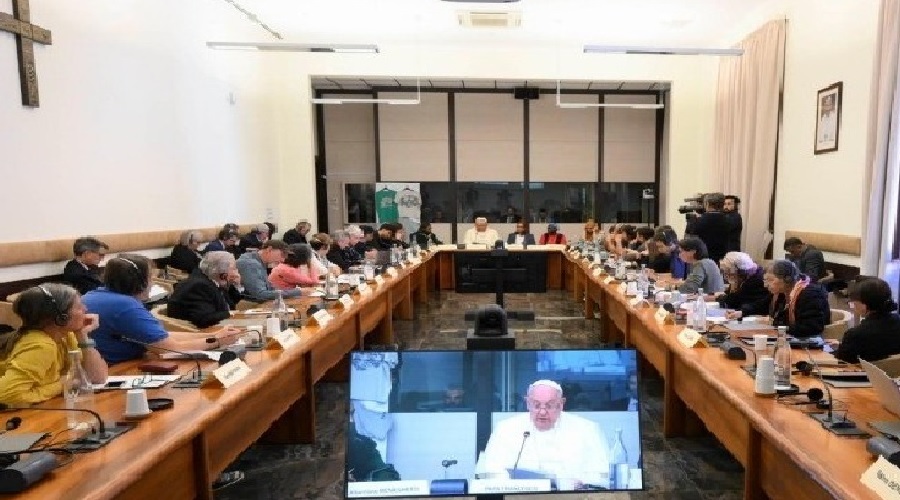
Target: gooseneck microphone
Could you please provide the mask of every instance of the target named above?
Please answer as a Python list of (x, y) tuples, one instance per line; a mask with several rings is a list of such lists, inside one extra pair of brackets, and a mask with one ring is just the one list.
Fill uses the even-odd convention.
[(835, 421), (834, 416), (834, 400), (830, 388), (822, 376), (821, 371), (816, 361), (811, 355), (806, 342), (803, 342), (802, 345), (806, 353), (808, 358), (812, 364), (816, 376), (823, 387), (827, 395), (827, 413), (823, 414), (811, 414), (811, 416), (820, 422), (824, 428), (834, 431), (836, 429), (855, 429), (856, 423), (846, 418), (846, 414), (842, 420)]
[(0, 411), (23, 411), (27, 410), (42, 411), (55, 411), (78, 412), (91, 414), (98, 421), (97, 433), (102, 437), (104, 437), (106, 433), (105, 425), (101, 417), (97, 412), (88, 409), (64, 408), (53, 408), (31, 407), (14, 407), (0, 402)]
[[(181, 355), (193, 360), (196, 362), (196, 370), (193, 374), (192, 378), (188, 380), (181, 380), (175, 387), (189, 388), (194, 387), (199, 387), (201, 384), (205, 375), (200, 364), (200, 360), (205, 358), (195, 354), (156, 346), (139, 340), (134, 339), (118, 333), (112, 333), (111, 338), (115, 340), (130, 343), (141, 346), (147, 349), (173, 353)], [(210, 344), (218, 342), (214, 337), (210, 337), (205, 340)]]
[[(92, 429), (90, 433), (72, 441), (65, 445), (66, 449), (76, 452), (81, 451), (89, 451), (98, 449), (104, 446), (109, 442), (132, 429), (132, 425), (114, 425), (111, 427), (106, 427), (100, 415), (95, 411), (83, 408), (55, 408), (33, 407), (13, 407), (0, 402), (0, 411), (40, 411), (73, 412), (87, 413), (93, 416), (96, 420), (98, 424), (96, 430)], [(23, 450), (15, 453), (24, 453), (30, 450)]]
[(530, 431), (524, 431), (521, 444), (514, 465), (512, 469), (516, 470), (523, 451), (525, 442), (530, 435)]

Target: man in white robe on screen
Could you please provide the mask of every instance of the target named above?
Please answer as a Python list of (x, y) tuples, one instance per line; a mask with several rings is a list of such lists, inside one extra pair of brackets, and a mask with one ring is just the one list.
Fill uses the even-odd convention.
[(529, 386), (526, 397), (528, 413), (518, 414), (496, 424), (476, 468), (478, 473), (487, 477), (527, 477), (522, 473), (537, 473), (550, 478), (572, 480), (577, 488), (585, 484), (606, 484), (609, 472), (608, 447), (605, 435), (593, 421), (563, 411), (565, 400), (560, 384), (550, 380), (538, 380)]

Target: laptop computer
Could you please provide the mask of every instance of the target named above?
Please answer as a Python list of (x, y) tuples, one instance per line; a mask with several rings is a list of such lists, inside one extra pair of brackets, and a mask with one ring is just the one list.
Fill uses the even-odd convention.
[[(900, 386), (882, 369), (874, 364), (861, 359), (860, 364), (865, 371), (884, 408), (900, 418)], [(882, 421), (869, 423), (873, 428), (885, 434), (895, 437), (900, 437), (900, 421)]]

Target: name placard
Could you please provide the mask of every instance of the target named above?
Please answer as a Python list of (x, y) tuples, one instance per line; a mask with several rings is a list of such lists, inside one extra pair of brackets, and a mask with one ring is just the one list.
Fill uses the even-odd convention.
[(214, 387), (218, 386), (227, 389), (246, 377), (251, 373), (251, 369), (243, 360), (236, 358), (213, 371), (203, 384), (205, 386)]
[(677, 334), (677, 339), (681, 345), (686, 348), (701, 348), (707, 346), (706, 341), (700, 333), (690, 328), (686, 328)]
[(627, 289), (627, 284), (623, 282), (619, 284), (617, 289), (619, 293), (624, 294), (626, 293)]
[(595, 268), (592, 272), (593, 276), (596, 277), (597, 277), (603, 274), (604, 273), (604, 269), (601, 267), (597, 268)]
[(612, 276), (607, 276), (603, 281), (604, 284), (608, 285), (615, 281), (614, 277)]
[(401, 480), (399, 481), (352, 481), (347, 483), (348, 491), (348, 496), (351, 498), (363, 497), (372, 498), (378, 497), (407, 496), (424, 496), (429, 494), (430, 490), (430, 482), (426, 480)]
[(343, 294), (339, 299), (340, 304), (342, 305), (344, 309), (348, 309), (351, 308), (354, 303), (353, 299), (351, 298), (349, 294)]
[(581, 253), (577, 251), (576, 251), (572, 253), (572, 255), (574, 259), (578, 259), (581, 257)]
[(310, 323), (314, 325), (318, 325), (320, 327), (325, 327), (329, 321), (333, 319), (333, 317), (330, 312), (325, 309), (321, 309), (316, 312), (310, 317)]
[(872, 490), (882, 499), (895, 499), (900, 498), (900, 469), (896, 466), (892, 464), (882, 456), (879, 456), (876, 462), (871, 465), (860, 477), (860, 482)]
[(410, 259), (409, 262), (412, 265), (419, 265), (422, 263), (422, 259), (419, 257), (414, 257)]
[(384, 284), (385, 281), (383, 276), (381, 275), (376, 275), (375, 277), (375, 281), (376, 285), (380, 287), (380, 286)]
[(366, 283), (365, 282), (361, 282), (357, 287), (357, 292), (362, 296), (368, 296), (372, 294), (372, 290), (370, 286)]
[(393, 267), (391, 267), (387, 269), (387, 274), (390, 276), (395, 278), (399, 276), (399, 273), (397, 269)]
[(643, 309), (651, 307), (650, 303), (646, 300), (640, 297), (634, 297), (629, 300), (629, 304), (631, 307)]
[(300, 336), (292, 329), (288, 328), (271, 336), (267, 349), (274, 350), (286, 350), (300, 343)]

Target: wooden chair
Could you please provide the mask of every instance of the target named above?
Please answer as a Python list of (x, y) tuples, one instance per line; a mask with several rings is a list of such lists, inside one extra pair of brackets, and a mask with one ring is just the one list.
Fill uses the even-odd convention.
[(167, 305), (161, 305), (155, 307), (151, 310), (151, 314), (160, 321), (167, 330), (174, 331), (199, 332), (200, 330), (194, 325), (188, 321), (172, 318), (166, 315), (167, 313)]
[(852, 318), (852, 314), (848, 311), (837, 309), (831, 309), (831, 323), (826, 326), (823, 332), (823, 338), (828, 339), (841, 340), (844, 334), (849, 329), (849, 323)]

